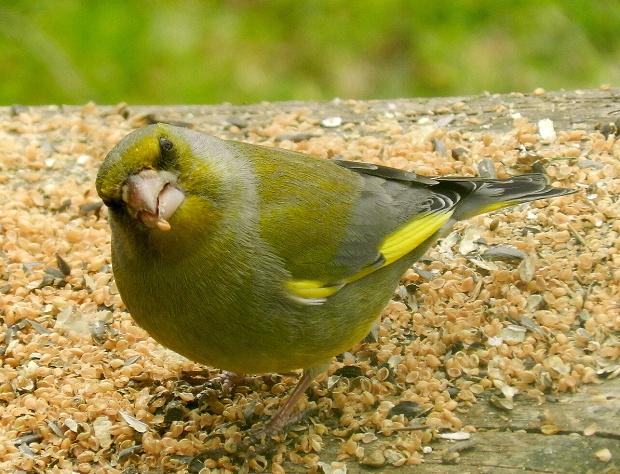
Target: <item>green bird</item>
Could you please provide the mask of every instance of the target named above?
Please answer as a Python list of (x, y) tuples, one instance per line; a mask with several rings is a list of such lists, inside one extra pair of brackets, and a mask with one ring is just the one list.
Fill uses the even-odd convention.
[(321, 159), (301, 153), (219, 139), (196, 131), (161, 123), (140, 128), (122, 139), (108, 154), (95, 179), (98, 194), (109, 209), (109, 221), (112, 233), (112, 266), (118, 290), (133, 319), (157, 341), (193, 361), (240, 374), (284, 372), (303, 368), (303, 375), (285, 404), (264, 428), (270, 435), (281, 430), (298, 400), (313, 379), (327, 367), (332, 357), (350, 348), (366, 335), (390, 299), (403, 273), (456, 222), (486, 212), (524, 202), (561, 196), (574, 191), (548, 186), (545, 175), (531, 174), (505, 179), (422, 177), (410, 172), (364, 163)]

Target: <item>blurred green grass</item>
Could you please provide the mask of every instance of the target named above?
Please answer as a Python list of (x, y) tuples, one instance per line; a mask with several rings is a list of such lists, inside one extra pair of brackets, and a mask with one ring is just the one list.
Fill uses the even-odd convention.
[(33, 0), (4, 1), (0, 6), (0, 104), (82, 103), (91, 100), (101, 104), (124, 102), (135, 104), (245, 103), (284, 100), (328, 100), (334, 97), (364, 99), (475, 94), (487, 92), (530, 91), (539, 86), (548, 90), (590, 88), (606, 83), (620, 86), (620, 3), (616, 0), (583, 1), (521, 0), (463, 0), (454, 2), (389, 0), (304, 0), (186, 0), (182, 1), (146, 0)]

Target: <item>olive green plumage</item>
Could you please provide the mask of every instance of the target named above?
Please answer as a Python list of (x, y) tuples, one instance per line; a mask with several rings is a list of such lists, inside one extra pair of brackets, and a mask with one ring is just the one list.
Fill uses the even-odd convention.
[(191, 130), (158, 123), (140, 129), (125, 137), (108, 155), (99, 172), (95, 186), (111, 214), (113, 270), (121, 296), (134, 319), (164, 345), (197, 362), (240, 373), (282, 372), (300, 368), (314, 370), (364, 337), (389, 300), (402, 274), (431, 244), (457, 220), (516, 203), (562, 195), (571, 191), (547, 186), (543, 175), (527, 175), (505, 180), (473, 178), (423, 178), (412, 173), (368, 164), (324, 160), (303, 154), (219, 139)]

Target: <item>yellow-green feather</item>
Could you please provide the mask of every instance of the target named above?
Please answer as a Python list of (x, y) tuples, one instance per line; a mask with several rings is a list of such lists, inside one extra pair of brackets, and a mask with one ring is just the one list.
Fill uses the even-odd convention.
[(346, 229), (344, 224), (349, 219), (361, 188), (362, 178), (323, 159), (282, 150), (236, 143), (236, 147), (253, 164), (257, 177), (258, 210), (260, 214), (259, 231), (261, 238), (271, 246), (295, 279), (304, 280), (320, 280), (326, 283), (337, 281), (347, 273), (348, 268), (332, 264)]

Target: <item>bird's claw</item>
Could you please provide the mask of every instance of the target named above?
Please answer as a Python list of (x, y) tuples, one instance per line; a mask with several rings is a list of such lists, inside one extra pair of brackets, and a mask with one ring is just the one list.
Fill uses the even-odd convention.
[(188, 468), (189, 472), (199, 472), (204, 466), (204, 460), (211, 459), (217, 460), (223, 456), (231, 456), (246, 465), (249, 460), (258, 456), (265, 455), (276, 448), (279, 443), (285, 441), (288, 429), (306, 418), (316, 414), (316, 409), (312, 408), (300, 412), (284, 420), (274, 417), (262, 426), (248, 431), (247, 436), (234, 447), (234, 451), (230, 452), (223, 448), (212, 449), (203, 451), (195, 455), (188, 464)]

